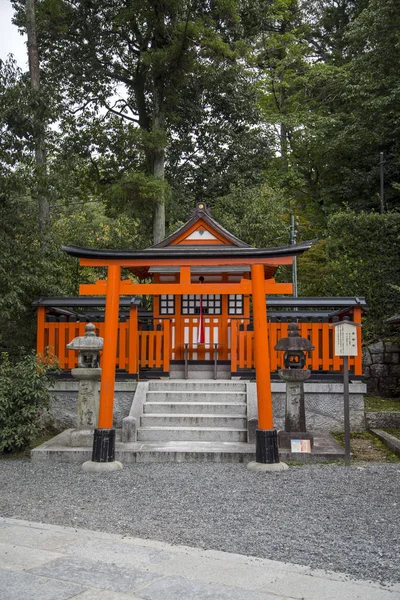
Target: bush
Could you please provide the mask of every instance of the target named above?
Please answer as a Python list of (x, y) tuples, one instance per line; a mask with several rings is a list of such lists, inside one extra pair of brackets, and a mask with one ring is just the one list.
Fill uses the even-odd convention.
[(49, 388), (53, 382), (53, 377), (56, 366), (50, 361), (37, 357), (34, 353), (25, 355), (15, 362), (10, 361), (8, 353), (2, 353), (0, 364), (0, 452), (11, 452), (26, 448), (38, 434), (41, 428), (39, 421), (40, 411), (48, 406), (51, 398)]
[(400, 285), (400, 213), (379, 214), (362, 212), (358, 213), (349, 210), (334, 215), (328, 223), (327, 256), (327, 270), (325, 278), (325, 294), (330, 295), (353, 296), (365, 296), (368, 307), (363, 334), (365, 340), (389, 333), (390, 329), (384, 321), (398, 312), (400, 295), (395, 287)]

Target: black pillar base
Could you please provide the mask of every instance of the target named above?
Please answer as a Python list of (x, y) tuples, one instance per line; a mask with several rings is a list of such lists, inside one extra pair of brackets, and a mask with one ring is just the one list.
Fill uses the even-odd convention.
[(95, 429), (94, 432), (93, 443), (92, 458), (92, 462), (115, 462), (115, 443), (116, 429)]
[(266, 464), (279, 463), (278, 438), (276, 429), (268, 430), (262, 430), (256, 429), (256, 462)]

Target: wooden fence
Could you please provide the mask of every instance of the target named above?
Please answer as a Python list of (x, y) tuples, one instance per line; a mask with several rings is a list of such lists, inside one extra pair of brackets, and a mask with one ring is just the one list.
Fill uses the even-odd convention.
[[(137, 374), (144, 369), (155, 369), (169, 372), (171, 357), (176, 355), (174, 323), (168, 319), (154, 319), (153, 330), (140, 330), (136, 316), (119, 323), (117, 358), (117, 368), (132, 374)], [(73, 338), (84, 335), (86, 323), (62, 320), (46, 321), (45, 307), (38, 307), (38, 318), (37, 352), (44, 355), (47, 351), (58, 358), (61, 369), (68, 370), (77, 366), (77, 353), (67, 350), (66, 346)], [(309, 339), (316, 348), (307, 358), (306, 367), (314, 371), (333, 372), (341, 371), (343, 363), (342, 358), (334, 356), (334, 336), (333, 329), (328, 322), (307, 322), (299, 322), (301, 335)], [(223, 342), (219, 358), (230, 360), (232, 373), (254, 369), (254, 333), (249, 322), (244, 319), (238, 320), (231, 319), (228, 342)], [(288, 335), (288, 322), (269, 322), (270, 367), (272, 373), (283, 367), (283, 353), (274, 351), (274, 346), (279, 339)], [(349, 366), (354, 375), (362, 375), (362, 358), (360, 349), (358, 357), (349, 357)], [(100, 337), (104, 337), (104, 322), (94, 322), (96, 332)], [(200, 357), (208, 350), (197, 345), (191, 349)], [(357, 328), (359, 348), (361, 349), (361, 328)]]

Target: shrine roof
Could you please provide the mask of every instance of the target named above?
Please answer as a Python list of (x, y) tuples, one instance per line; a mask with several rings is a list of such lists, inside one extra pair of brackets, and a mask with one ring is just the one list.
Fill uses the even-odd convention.
[(187, 245), (201, 245), (205, 244), (216, 245), (228, 245), (236, 247), (251, 247), (249, 244), (241, 240), (227, 230), (211, 216), (211, 211), (204, 202), (198, 202), (188, 221), (162, 241), (152, 246), (152, 248), (163, 248), (172, 245), (180, 244)]
[(227, 259), (242, 259), (245, 263), (247, 259), (263, 259), (296, 256), (300, 255), (310, 249), (315, 240), (310, 240), (296, 244), (285, 246), (266, 248), (243, 247), (222, 245), (183, 246), (177, 245), (173, 245), (165, 247), (153, 247), (143, 250), (118, 250), (86, 248), (73, 245), (61, 247), (69, 255), (79, 258), (118, 260), (140, 259), (141, 261), (163, 259), (165, 260), (182, 258), (187, 259), (216, 259), (220, 258)]
[(205, 268), (208, 273), (214, 272), (227, 273), (231, 270), (237, 270), (239, 265), (243, 273), (243, 267), (258, 262), (264, 264), (266, 278), (272, 278), (280, 264), (291, 264), (293, 257), (301, 254), (310, 248), (314, 241), (308, 241), (288, 246), (264, 248), (255, 248), (235, 236), (218, 223), (212, 216), (205, 203), (199, 202), (187, 222), (161, 242), (142, 250), (120, 250), (98, 249), (73, 246), (63, 246), (62, 249), (70, 255), (82, 259), (93, 260), (98, 266), (101, 261), (108, 262), (119, 262), (137, 276), (142, 279), (156, 272), (160, 273), (168, 266), (171, 274), (171, 267), (179, 267), (179, 265), (190, 265), (194, 268)]

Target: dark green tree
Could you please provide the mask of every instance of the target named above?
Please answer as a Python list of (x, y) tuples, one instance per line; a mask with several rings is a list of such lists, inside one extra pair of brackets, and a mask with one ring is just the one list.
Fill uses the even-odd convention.
[[(211, 3), (200, 0), (188, 3), (182, 0), (167, 2), (130, 0), (125, 2), (105, 0), (72, 2), (65, 0), (39, 0), (36, 6), (36, 14), (43, 81), (52, 86), (60, 104), (74, 112), (80, 107), (90, 107), (95, 114), (105, 110), (131, 124), (131, 129), (138, 129), (136, 154), (129, 173), (124, 172), (122, 187), (128, 201), (138, 197), (142, 208), (147, 202), (153, 221), (153, 240), (158, 241), (164, 237), (166, 184), (165, 171), (171, 144), (179, 136), (186, 135), (186, 149), (189, 136), (196, 136), (196, 131), (212, 112), (215, 116), (225, 108), (217, 105), (222, 95), (236, 94), (236, 83), (246, 79), (244, 35), (240, 17), (240, 3), (236, 0), (217, 0)], [(21, 0), (14, 0), (20, 27), (25, 27), (25, 15)], [(221, 120), (229, 122), (232, 114), (222, 114)], [(204, 140), (193, 149), (200, 153)], [(98, 165), (100, 180), (104, 179), (101, 165)], [(238, 127), (245, 121), (242, 113)], [(179, 159), (173, 158), (172, 162), (179, 166)], [(222, 137), (221, 146), (229, 136)], [(208, 93), (210, 86), (214, 87), (213, 93)], [(234, 131), (231, 138), (238, 134)]]

